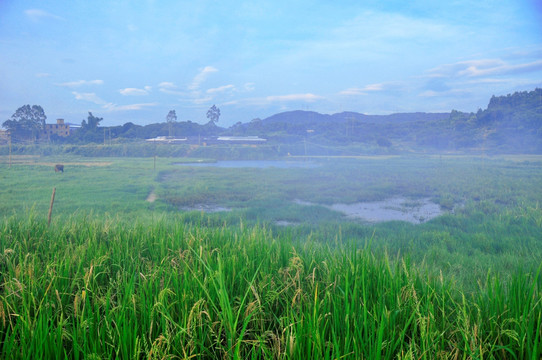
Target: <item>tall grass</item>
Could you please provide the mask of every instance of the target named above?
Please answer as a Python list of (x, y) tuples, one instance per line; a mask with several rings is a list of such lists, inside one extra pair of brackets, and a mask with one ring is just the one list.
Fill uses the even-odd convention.
[(47, 227), (45, 221), (30, 217), (11, 217), (0, 224), (0, 357), (17, 359), (58, 358), (82, 359), (115, 358), (161, 359), (166, 358), (275, 359), (433, 359), (438, 358), (489, 359), (538, 359), (542, 354), (542, 314), (540, 269), (516, 269), (508, 281), (489, 275), (472, 294), (463, 294), (453, 282), (429, 274), (423, 266), (401, 256), (390, 256), (370, 249), (371, 234), (357, 242), (337, 240), (332, 244), (273, 233), (266, 227), (192, 225), (174, 218), (148, 222), (129, 223), (116, 219), (97, 220), (79, 216)]

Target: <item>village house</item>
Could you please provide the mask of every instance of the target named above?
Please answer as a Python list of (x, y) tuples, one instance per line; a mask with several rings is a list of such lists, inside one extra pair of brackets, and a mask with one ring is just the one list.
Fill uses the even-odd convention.
[(44, 134), (46, 138), (50, 138), (51, 135), (55, 135), (65, 137), (69, 136), (70, 132), (70, 125), (65, 123), (63, 119), (57, 119), (57, 120), (56, 124), (45, 124), (45, 128), (43, 130), (43, 134)]

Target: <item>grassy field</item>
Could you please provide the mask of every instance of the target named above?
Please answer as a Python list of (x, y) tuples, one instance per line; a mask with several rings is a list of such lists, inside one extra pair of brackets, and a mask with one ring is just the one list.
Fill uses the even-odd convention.
[[(537, 157), (471, 158), (439, 156), (313, 159), (319, 166), (309, 168), (235, 169), (172, 165), (180, 159), (152, 158), (64, 158), (16, 156), (10, 169), (4, 156), (0, 162), (0, 358), (247, 358), (458, 359), (539, 359), (542, 355), (542, 305), (540, 272), (542, 263), (542, 159)], [(374, 224), (349, 219), (325, 206), (332, 204), (380, 200), (395, 196), (414, 199), (429, 197), (450, 213), (418, 225), (396, 221)], [(56, 195), (51, 226), (47, 226), (47, 213), (53, 187)], [(203, 206), (230, 209), (215, 213), (182, 209)], [(66, 173), (53, 173), (53, 164), (64, 162)], [(279, 220), (295, 226), (278, 226)]]

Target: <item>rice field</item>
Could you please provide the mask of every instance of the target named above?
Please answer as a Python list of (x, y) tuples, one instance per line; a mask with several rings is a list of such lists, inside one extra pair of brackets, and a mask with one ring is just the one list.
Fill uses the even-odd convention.
[[(21, 359), (321, 359), (538, 359), (542, 357), (542, 254), (541, 165), (536, 161), (469, 159), (391, 159), (345, 159), (346, 163), (328, 162), (317, 168), (250, 172), (179, 167), (166, 159), (158, 159), (155, 171), (152, 159), (109, 159), (112, 165), (88, 167), (74, 159), (64, 174), (55, 174), (49, 165), (57, 159), (42, 159), (36, 164), (1, 165), (0, 278), (0, 358)], [(298, 198), (323, 204), (344, 201), (345, 193), (355, 200), (378, 200), (393, 194), (432, 196), (439, 204), (462, 204), (454, 212), (418, 225), (401, 222), (374, 224), (351, 221), (321, 206), (280, 205), (295, 192)], [(178, 210), (179, 200), (198, 189), (203, 193), (198, 199), (218, 199), (235, 210), (223, 213)], [(306, 187), (299, 187), (299, 179), (326, 179), (342, 170), (328, 189), (316, 181)], [(45, 219), (53, 186), (59, 193), (50, 227)], [(297, 221), (295, 226), (276, 226), (275, 219)], [(145, 201), (154, 192), (155, 202)], [(229, 188), (234, 195), (223, 197)]]

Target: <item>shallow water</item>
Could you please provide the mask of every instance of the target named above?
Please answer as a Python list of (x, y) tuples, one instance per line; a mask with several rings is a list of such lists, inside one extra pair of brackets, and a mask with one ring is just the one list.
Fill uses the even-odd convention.
[(293, 161), (269, 160), (240, 160), (238, 161), (226, 161), (208, 162), (186, 163), (175, 163), (175, 165), (178, 165), (194, 167), (207, 167), (230, 168), (314, 168), (321, 165), (315, 162)]
[(211, 205), (199, 204), (194, 206), (186, 207), (182, 207), (181, 209), (185, 211), (202, 211), (206, 213), (227, 212), (232, 211), (232, 209), (215, 205)]
[(277, 220), (276, 222), (275, 220), (275, 225), (284, 227), (291, 226), (295, 226), (300, 224), (298, 222), (294, 222), (285, 220)]
[[(365, 221), (373, 223), (397, 220), (418, 224), (425, 222), (441, 215), (444, 213), (439, 205), (431, 202), (429, 198), (425, 198), (413, 200), (402, 197), (396, 197), (380, 201), (370, 202), (364, 202), (349, 204), (342, 204), (338, 203), (326, 207), (332, 210), (340, 212), (353, 219), (361, 219)], [(296, 203), (303, 205), (316, 205), (314, 204), (298, 200)]]

